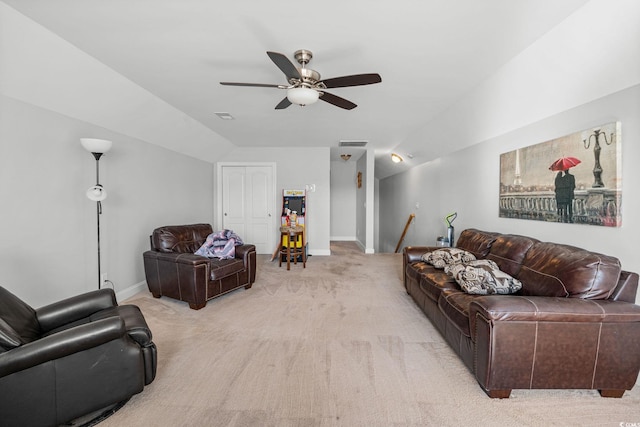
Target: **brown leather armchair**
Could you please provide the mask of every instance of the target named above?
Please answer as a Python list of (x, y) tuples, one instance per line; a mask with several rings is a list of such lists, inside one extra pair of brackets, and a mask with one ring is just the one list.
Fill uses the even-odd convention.
[(44, 426), (59, 425), (127, 400), (155, 379), (157, 351), (145, 319), (136, 305), (117, 305), (113, 289), (103, 289), (72, 297), (38, 309), (34, 309), (4, 288), (0, 287), (0, 397), (0, 424), (4, 426)]
[(210, 224), (194, 224), (188, 225), (167, 226), (156, 228), (150, 237), (151, 249), (143, 254), (146, 281), (150, 292), (157, 298), (164, 296), (187, 302), (191, 308), (197, 310), (203, 308), (208, 300), (242, 287), (249, 289), (255, 281), (256, 269), (256, 252), (254, 244), (246, 244), (235, 246), (235, 259), (212, 259), (194, 254), (213, 231)]

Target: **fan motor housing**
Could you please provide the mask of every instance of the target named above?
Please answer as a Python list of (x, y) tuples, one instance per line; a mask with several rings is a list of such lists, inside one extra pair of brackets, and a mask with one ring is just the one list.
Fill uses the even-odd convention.
[(320, 75), (321, 74), (316, 71), (312, 69), (306, 68), (300, 68), (299, 70), (304, 82), (313, 83), (319, 81), (321, 77)]

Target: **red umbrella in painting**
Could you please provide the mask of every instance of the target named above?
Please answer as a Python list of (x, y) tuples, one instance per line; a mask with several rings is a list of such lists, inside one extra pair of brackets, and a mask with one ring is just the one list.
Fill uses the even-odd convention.
[(562, 171), (567, 170), (572, 167), (577, 166), (582, 161), (574, 157), (561, 157), (552, 163), (549, 169), (552, 171)]

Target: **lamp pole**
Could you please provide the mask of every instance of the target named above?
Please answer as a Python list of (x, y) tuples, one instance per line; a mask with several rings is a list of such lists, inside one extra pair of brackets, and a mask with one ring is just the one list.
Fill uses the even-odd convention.
[(81, 138), (81, 142), (84, 148), (92, 154), (96, 161), (96, 185), (87, 190), (86, 194), (89, 199), (96, 202), (97, 246), (98, 287), (100, 290), (102, 286), (101, 261), (101, 241), (100, 218), (102, 211), (101, 201), (107, 197), (107, 193), (99, 182), (99, 160), (104, 153), (110, 150), (112, 143), (111, 141), (92, 138)]
[[(100, 239), (101, 235), (100, 230), (100, 218), (102, 211), (101, 200), (96, 201), (97, 211), (97, 256), (98, 278), (98, 289), (101, 289), (102, 282), (101, 269), (101, 250)], [(100, 186), (99, 181), (99, 160), (103, 153), (91, 152), (95, 158), (96, 162), (96, 186)]]

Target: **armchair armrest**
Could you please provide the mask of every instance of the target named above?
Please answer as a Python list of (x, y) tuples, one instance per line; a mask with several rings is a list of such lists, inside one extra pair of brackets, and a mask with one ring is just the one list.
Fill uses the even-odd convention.
[(242, 244), (244, 245), (239, 245), (235, 247), (235, 258), (238, 259), (243, 259), (246, 268), (248, 266), (250, 261), (249, 259), (251, 252), (255, 252), (255, 245), (251, 244)]
[(210, 261), (207, 257), (190, 253), (166, 252), (151, 251), (147, 251), (143, 253), (144, 258), (154, 259), (158, 261), (163, 262), (175, 263), (184, 264), (196, 266), (201, 265), (208, 265)]
[(245, 268), (248, 272), (250, 285), (255, 282), (256, 268), (256, 250), (255, 245), (251, 244), (243, 244), (235, 247), (235, 259), (242, 259)]
[(26, 344), (0, 354), (0, 378), (19, 371), (24, 370), (48, 361), (57, 359), (95, 347), (126, 335), (124, 321), (118, 317), (112, 317), (77, 326)]
[(111, 289), (100, 289), (68, 298), (40, 308), (35, 310), (37, 319), (43, 331), (47, 332), (61, 326), (89, 316), (101, 310), (116, 306), (117, 304), (114, 291)]

